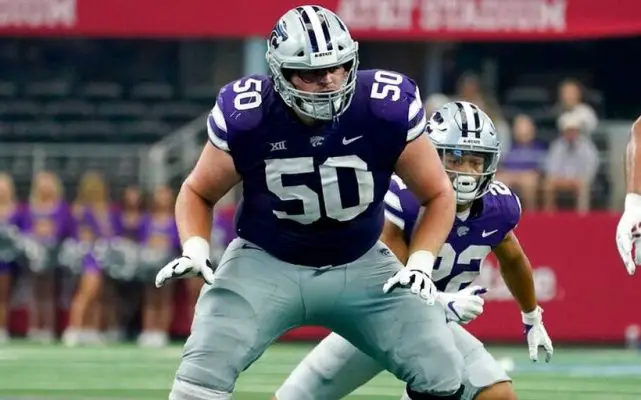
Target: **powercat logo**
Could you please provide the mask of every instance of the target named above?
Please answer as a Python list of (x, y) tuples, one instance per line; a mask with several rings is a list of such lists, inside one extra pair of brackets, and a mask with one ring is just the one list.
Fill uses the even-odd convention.
[(50, 28), (59, 26), (68, 27), (73, 27), (77, 22), (77, 0), (0, 0), (0, 27)]
[(272, 31), (270, 38), (270, 43), (273, 48), (278, 48), (282, 42), (286, 41), (289, 37), (287, 31), (287, 25), (285, 21), (279, 21), (276, 25)]

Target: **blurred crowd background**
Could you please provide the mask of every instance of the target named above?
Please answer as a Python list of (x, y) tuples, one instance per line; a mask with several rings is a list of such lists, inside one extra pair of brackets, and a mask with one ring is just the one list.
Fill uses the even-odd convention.
[[(196, 279), (160, 290), (152, 288), (155, 270), (180, 251), (172, 212), (175, 194), (206, 142), (205, 119), (221, 86), (248, 73), (265, 73), (264, 53), (269, 27), (261, 35), (240, 33), (244, 24), (239, 18), (237, 34), (164, 33), (161, 19), (158, 34), (119, 31), (83, 34), (83, 14), (78, 10), (73, 22), (15, 23), (8, 19), (0, 24), (0, 216), (4, 222), (0, 242), (0, 342), (14, 335), (49, 343), (59, 338), (69, 345), (105, 343), (129, 338), (144, 346), (164, 346), (172, 333), (184, 333), (201, 283)], [(498, 29), (492, 38), (451, 34), (403, 38), (401, 34), (390, 38), (382, 27), (381, 39), (376, 38), (377, 28), (361, 28), (354, 33), (361, 46), (361, 68), (391, 69), (407, 74), (419, 83), (428, 113), (451, 99), (470, 101), (480, 106), (493, 118), (500, 134), (503, 152), (498, 178), (520, 194), (525, 214), (573, 213), (582, 216), (619, 212), (624, 194), (622, 155), (631, 122), (641, 113), (641, 80), (636, 59), (641, 44), (640, 29), (606, 39), (581, 33), (580, 38), (534, 28), (526, 38), (511, 38), (509, 30)], [(217, 209), (214, 251), (218, 254), (233, 235), (230, 216), (240, 192), (231, 193)], [(266, 24), (271, 26), (277, 17), (296, 2), (276, 1)], [(53, 1), (33, 1), (35, 9)], [(229, 6), (222, 7), (212, 11), (212, 18)], [(102, 251), (86, 251), (97, 243)], [(67, 2), (77, 7), (83, 0)], [(179, 319), (183, 328), (173, 329)], [(147, 18), (154, 19), (152, 7)]]

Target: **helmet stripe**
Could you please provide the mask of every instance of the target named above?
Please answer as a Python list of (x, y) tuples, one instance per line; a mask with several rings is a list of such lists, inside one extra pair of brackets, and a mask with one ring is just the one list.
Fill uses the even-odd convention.
[(458, 108), (461, 115), (461, 129), (463, 137), (468, 137), (469, 133), (473, 133), (478, 139), (480, 137), (481, 127), (479, 111), (477, 107), (470, 103), (455, 102)]
[(333, 50), (333, 43), (329, 32), (328, 21), (324, 20), (321, 23), (321, 25), (327, 48), (328, 52)]
[[(325, 41), (327, 46), (327, 50), (329, 51), (333, 50), (333, 45), (329, 31), (329, 22), (327, 19), (328, 16), (327, 13), (323, 12), (321, 20), (321, 25)], [(312, 6), (312, 7), (317, 14), (321, 12), (321, 8), (317, 6)]]
[(481, 128), (480, 118), (479, 111), (477, 106), (471, 103), (469, 104), (473, 111), (473, 116), (475, 128), (473, 129), (477, 130), (480, 130)]
[(321, 21), (318, 15), (311, 6), (303, 6), (303, 18), (305, 22), (311, 24), (311, 29), (307, 26), (308, 35), (309, 35), (311, 43), (316, 46), (316, 50), (313, 46), (313, 52), (324, 52), (328, 51), (327, 42), (323, 36), (323, 30), (322, 26)]
[(306, 11), (303, 7), (299, 7), (295, 10), (297, 10), (301, 16), (303, 21), (304, 31), (307, 32), (310, 44), (311, 50), (313, 52), (317, 52), (319, 51), (318, 47), (318, 43), (316, 39), (316, 35), (314, 34), (313, 29), (310, 29), (311, 23), (310, 18)]
[(461, 116), (461, 120), (462, 126), (461, 125), (462, 135), (463, 137), (467, 137), (469, 129), (468, 128), (468, 124), (467, 115), (464, 108), (463, 104), (459, 102), (454, 103), (456, 104), (459, 110)]

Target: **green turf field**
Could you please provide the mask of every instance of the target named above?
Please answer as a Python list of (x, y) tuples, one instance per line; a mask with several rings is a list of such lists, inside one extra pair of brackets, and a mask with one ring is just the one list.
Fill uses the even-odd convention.
[[(166, 399), (180, 353), (180, 346), (175, 346), (160, 350), (140, 349), (132, 345), (122, 345), (110, 347), (69, 349), (61, 346), (41, 346), (20, 342), (13, 342), (0, 348), (0, 399), (81, 399)], [(576, 349), (558, 349), (552, 364), (531, 364), (527, 358), (526, 348), (504, 348), (492, 347), (491, 351), (499, 358), (508, 357), (515, 361), (512, 373), (520, 400), (641, 400), (641, 353), (620, 350)], [(267, 400), (287, 374), (304, 355), (310, 345), (281, 345), (273, 347), (241, 377), (237, 387), (236, 400)], [(358, 390), (350, 399), (386, 400), (399, 399), (402, 385), (389, 374), (382, 374), (366, 386)]]

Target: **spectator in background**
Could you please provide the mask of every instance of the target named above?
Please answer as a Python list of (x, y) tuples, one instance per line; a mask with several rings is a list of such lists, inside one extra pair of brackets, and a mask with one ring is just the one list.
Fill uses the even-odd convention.
[[(118, 232), (122, 237), (130, 240), (135, 243), (139, 243), (142, 237), (142, 232), (145, 227), (148, 216), (144, 208), (142, 191), (136, 186), (129, 186), (124, 189), (121, 205), (117, 216)], [(118, 323), (121, 328), (126, 328), (132, 323), (137, 313), (138, 307), (141, 302), (142, 294), (140, 290), (140, 283), (133, 280), (135, 277), (131, 276), (131, 281), (113, 281), (113, 293), (109, 295), (113, 298), (117, 300), (114, 309)], [(117, 339), (122, 338), (122, 329), (120, 329)]]
[[(101, 300), (103, 310), (102, 319), (102, 339), (107, 343), (113, 343), (121, 341), (124, 337), (125, 329), (131, 319), (133, 312), (135, 312), (134, 305), (140, 302), (136, 301), (139, 290), (121, 277), (121, 276), (108, 273), (103, 274), (103, 286)], [(139, 241), (145, 216), (142, 210), (142, 194), (137, 186), (129, 186), (124, 189), (122, 204), (113, 208), (110, 213), (112, 220), (112, 232), (106, 236), (115, 238), (121, 237), (131, 240), (134, 244)], [(109, 270), (109, 265), (101, 265), (101, 268)]]
[[(69, 310), (69, 324), (62, 338), (66, 345), (73, 346), (79, 344), (98, 344), (103, 342), (100, 333), (105, 311), (102, 299), (104, 284), (104, 277), (102, 268), (91, 253), (83, 256), (81, 276)], [(114, 234), (114, 222), (110, 208), (107, 185), (102, 176), (98, 172), (88, 171), (81, 178), (78, 188), (77, 195), (72, 208), (73, 215), (76, 222), (76, 230), (77, 240), (90, 246), (100, 237), (109, 237)]]
[(546, 178), (544, 184), (544, 206), (547, 211), (553, 211), (557, 208), (556, 197), (559, 192), (571, 192), (576, 198), (576, 207), (579, 212), (588, 212), (590, 204), (590, 186), (596, 175), (599, 163), (599, 157), (597, 149), (590, 139), (582, 133), (583, 121), (582, 116), (573, 112), (563, 113), (559, 119), (559, 127), (562, 135), (552, 143), (545, 165)]
[(174, 310), (173, 297), (175, 285), (167, 285), (160, 288), (155, 287), (153, 278), (158, 266), (169, 261), (180, 253), (180, 241), (174, 215), (174, 205), (175, 197), (171, 187), (161, 185), (155, 189), (152, 204), (147, 222), (142, 234), (142, 244), (146, 250), (146, 254), (141, 262), (144, 266), (140, 267), (149, 272), (148, 279), (144, 279), (144, 291), (142, 309), (142, 330), (138, 338), (138, 345), (145, 347), (163, 347), (168, 343), (171, 324)]
[(72, 235), (74, 228), (68, 205), (64, 200), (63, 187), (58, 176), (48, 171), (41, 171), (36, 176), (32, 184), (29, 202), (28, 212), (25, 224), (25, 234), (35, 241), (45, 247), (47, 255), (40, 266), (29, 265), (30, 269), (31, 299), (29, 311), (29, 339), (46, 343), (53, 341), (56, 320), (55, 269), (58, 265), (57, 254), (57, 248), (66, 238)]
[(513, 141), (510, 150), (503, 154), (499, 170), (497, 174), (497, 180), (501, 181), (517, 191), (519, 193), (524, 210), (533, 210), (537, 208), (537, 196), (541, 171), (546, 153), (546, 147), (544, 143), (536, 139), (536, 128), (534, 123), (530, 117), (524, 114), (518, 114), (513, 121)]
[(138, 241), (142, 232), (144, 221), (146, 215), (143, 209), (143, 196), (141, 190), (136, 186), (127, 186), (123, 192), (123, 197), (118, 218), (119, 230), (122, 236), (123, 236), (134, 241)]
[(483, 88), (479, 77), (475, 73), (465, 72), (459, 79), (457, 85), (457, 92), (455, 97), (454, 95), (455, 100), (462, 100), (470, 102), (478, 106), (487, 113), (494, 123), (497, 131), (502, 154), (509, 150), (511, 143), (510, 129), (509, 125), (503, 116), (497, 101), (489, 94)]
[(426, 113), (428, 119), (433, 113), (444, 105), (452, 101), (449, 97), (441, 93), (435, 93), (429, 96), (428, 96), (426, 100), (424, 105)]
[(0, 173), (0, 228), (2, 231), (2, 246), (0, 250), (2, 257), (0, 257), (0, 344), (7, 342), (9, 339), (8, 327), (12, 288), (12, 275), (15, 271), (17, 258), (19, 255), (19, 247), (17, 237), (10, 233), (22, 228), (23, 214), (20, 206), (15, 197), (15, 190), (13, 180), (10, 175), (4, 173)]
[(593, 134), (597, 127), (598, 123), (598, 118), (594, 109), (583, 101), (584, 89), (580, 82), (575, 79), (565, 79), (559, 86), (559, 102), (556, 108), (559, 115), (558, 123), (560, 123), (560, 117), (566, 113), (571, 112), (576, 115), (581, 124), (582, 132), (588, 136)]

